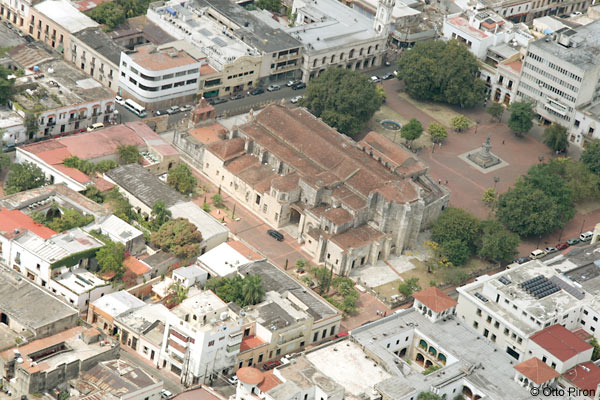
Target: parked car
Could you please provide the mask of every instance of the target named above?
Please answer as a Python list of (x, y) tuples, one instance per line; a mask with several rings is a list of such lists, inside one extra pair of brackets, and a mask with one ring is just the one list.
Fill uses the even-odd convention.
[(579, 238), (582, 242), (591, 240), (593, 236), (593, 232), (592, 231), (589, 231), (581, 233)]
[(235, 375), (226, 380), (231, 384), (234, 385), (237, 385), (238, 381), (237, 375), (236, 377)]
[(303, 96), (299, 95), (300, 96), (296, 96), (290, 99), (290, 102), (293, 104), (299, 103), (297, 102), (303, 98)]
[(267, 233), (272, 237), (279, 241), (283, 241), (284, 239), (284, 235), (279, 232), (275, 230), (268, 230)]
[(95, 123), (87, 127), (87, 131), (89, 132), (97, 130), (104, 128), (104, 124), (102, 123)]
[(273, 369), (281, 365), (282, 363), (278, 360), (272, 360), (274, 361), (269, 361), (263, 364), (263, 368), (265, 371)]
[(192, 110), (193, 108), (193, 106), (188, 104), (189, 105), (183, 105), (185, 106), (181, 107), (180, 111), (183, 112), (187, 112)]
[(370, 79), (372, 83), (377, 83), (381, 82), (381, 78), (378, 76), (374, 75), (373, 77), (372, 75)]
[(388, 80), (394, 78), (394, 74), (391, 72), (387, 73), (381, 78), (384, 80)]
[(568, 240), (567, 239), (567, 243), (571, 246), (575, 245), (575, 244), (579, 243), (580, 240), (577, 238), (572, 238)]
[(216, 98), (212, 100), (211, 104), (214, 105), (222, 104), (227, 102), (228, 100), (225, 98)]
[(163, 115), (167, 114), (167, 111), (165, 110), (158, 110), (154, 112), (154, 115), (157, 116)]
[(280, 90), (281, 89), (280, 85), (273, 84), (268, 86), (267, 91), (271, 92)]
[(250, 95), (259, 95), (264, 93), (266, 91), (262, 88), (256, 88), (251, 90), (247, 93)]
[(347, 332), (341, 332), (335, 335), (336, 340), (337, 338), (341, 338), (349, 335), (349, 333)]
[(559, 250), (555, 247), (553, 246), (549, 246), (544, 249), (548, 255), (549, 254), (550, 254), (555, 252)]
[(229, 97), (230, 100), (236, 100), (243, 99), (245, 96), (243, 94), (239, 93), (238, 94), (234, 94)]
[(178, 106), (172, 106), (168, 109), (167, 110), (167, 114), (172, 115), (177, 113), (180, 112), (180, 107)]
[(543, 257), (547, 254), (545, 251), (540, 249), (536, 249), (531, 252), (529, 257), (532, 259), (538, 259)]
[(120, 96), (115, 96), (115, 101), (116, 103), (121, 105), (124, 106), (125, 102), (125, 100)]
[(306, 83), (302, 82), (299, 82), (297, 83), (291, 87), (293, 91), (294, 90), (298, 90), (306, 88)]
[(522, 264), (526, 262), (531, 261), (530, 257), (521, 257), (515, 260), (515, 262), (519, 264)]
[(292, 87), (297, 84), (301, 82), (302, 81), (296, 80), (289, 80), (286, 84), (287, 87)]
[(559, 243), (555, 246), (557, 250), (563, 250), (569, 247), (569, 244), (565, 242), (560, 242), (562, 243)]
[(2, 146), (2, 151), (3, 153), (15, 151), (16, 149), (16, 145), (12, 144), (8, 145)]
[(161, 392), (161, 398), (164, 399), (169, 399), (174, 395), (171, 392), (165, 389), (162, 389)]

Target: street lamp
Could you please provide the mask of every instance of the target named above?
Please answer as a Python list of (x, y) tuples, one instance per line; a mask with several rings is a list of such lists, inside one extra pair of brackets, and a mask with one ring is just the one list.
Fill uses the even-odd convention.
[(119, 125), (121, 122), (121, 118), (118, 110), (116, 109), (115, 108), (113, 112), (114, 116), (114, 121), (116, 124), (117, 118), (118, 116), (119, 118)]
[(480, 122), (479, 120), (474, 121), (476, 122), (476, 125), (474, 134), (477, 134), (478, 126)]
[(494, 191), (496, 188), (496, 186), (499, 181), (500, 181), (500, 177), (496, 176), (493, 177), (494, 185)]

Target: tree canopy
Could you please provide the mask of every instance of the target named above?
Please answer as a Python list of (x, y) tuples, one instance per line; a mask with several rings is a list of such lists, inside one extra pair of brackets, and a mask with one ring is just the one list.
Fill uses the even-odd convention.
[(482, 231), (481, 242), (478, 251), (478, 255), (483, 258), (486, 259), (499, 262), (507, 262), (514, 258), (518, 253), (517, 248), (519, 244), (519, 236), (516, 234), (509, 231), (499, 222), (495, 220), (482, 221)]
[[(133, 145), (121, 145), (117, 148), (119, 155), (119, 161), (123, 164), (127, 164), (136, 163), (139, 161), (140, 157), (139, 151), (137, 147)], [(107, 4), (106, 2), (102, 4)]]
[(8, 79), (8, 75), (12, 74), (8, 69), (3, 66), (0, 66), (0, 104), (4, 105), (8, 103), (8, 102), (12, 97), (14, 93), (14, 85), (15, 79)]
[(567, 130), (565, 127), (559, 124), (553, 124), (546, 128), (543, 135), (544, 143), (554, 151), (565, 150), (569, 145)]
[(502, 104), (495, 102), (491, 102), (491, 104), (486, 108), (486, 112), (489, 114), (499, 122), (501, 121), (501, 118), (505, 110), (504, 106)]
[(421, 287), (419, 283), (419, 279), (415, 277), (411, 278), (410, 278), (399, 284), (398, 291), (406, 298), (410, 297), (414, 292), (421, 290)]
[(167, 209), (165, 203), (162, 201), (158, 201), (154, 203), (151, 213), (152, 218), (150, 222), (150, 228), (154, 231), (158, 231), (163, 224), (168, 221), (171, 216), (171, 211)]
[(104, 25), (106, 30), (111, 31), (120, 25), (128, 18), (144, 15), (146, 13), (151, 0), (116, 0), (114, 1), (102, 3), (87, 12), (87, 15), (95, 21)]
[(152, 233), (151, 242), (162, 249), (166, 250), (183, 259), (188, 259), (198, 255), (200, 252), (200, 244), (203, 240), (202, 235), (197, 229), (197, 227), (186, 219), (182, 218), (176, 218), (168, 221), (163, 224), (158, 231)]
[(311, 113), (320, 118), (326, 123), (342, 133), (353, 136), (361, 132), (365, 124), (382, 105), (382, 97), (375, 87), (364, 74), (342, 68), (330, 68), (309, 83), (305, 97), (301, 104), (309, 109)]
[(87, 175), (91, 175), (96, 172), (103, 173), (115, 168), (119, 166), (119, 164), (113, 160), (103, 160), (96, 163), (91, 162), (86, 160), (83, 160), (76, 156), (72, 156), (63, 160), (63, 164), (68, 167), (74, 168), (82, 172)]
[(588, 143), (587, 147), (582, 154), (580, 160), (591, 171), (595, 174), (600, 176), (600, 140), (596, 139)]
[(35, 221), (44, 225), (57, 232), (63, 232), (73, 228), (86, 226), (94, 221), (94, 215), (89, 215), (85, 216), (73, 209), (68, 208), (64, 209), (62, 213), (59, 210), (57, 205), (53, 204), (52, 208), (55, 208), (56, 212), (44, 213), (36, 213), (32, 216)]
[(43, 186), (49, 183), (48, 182), (42, 170), (37, 166), (32, 163), (26, 162), (24, 163), (14, 164), (12, 165), (5, 184), (5, 191), (7, 194), (11, 194)]
[(184, 163), (180, 163), (175, 167), (170, 169), (168, 173), (167, 183), (180, 193), (187, 194), (193, 193), (195, 189), (197, 184), (197, 180), (188, 166)]
[(451, 125), (452, 129), (456, 132), (462, 132), (468, 129), (470, 124), (469, 120), (466, 116), (462, 115), (457, 115), (451, 119)]
[(123, 262), (125, 255), (125, 248), (123, 244), (108, 240), (103, 247), (98, 250), (96, 254), (96, 258), (101, 271), (105, 273), (108, 272), (115, 272), (120, 277), (124, 271)]
[(280, 11), (282, 7), (281, 0), (257, 0), (255, 3), (257, 7), (263, 9), (274, 12), (278, 12)]
[(600, 176), (593, 174), (582, 161), (578, 162), (566, 157), (564, 158), (557, 158), (550, 161), (546, 167), (548, 171), (561, 177), (566, 186), (570, 191), (572, 195), (571, 200), (576, 203), (584, 201), (595, 200), (600, 199)]
[(412, 97), (419, 100), (429, 100), (467, 107), (473, 107), (485, 99), (485, 83), (477, 77), (479, 70), (479, 64), (477, 58), (471, 53), (465, 45), (455, 40), (448, 41), (434, 40), (419, 42), (409, 51), (404, 53), (398, 60), (398, 79), (405, 81), (407, 93)]
[(260, 303), (264, 297), (265, 291), (262, 284), (260, 275), (249, 275), (244, 278), (238, 275), (231, 278), (212, 278), (207, 281), (205, 288), (211, 290), (226, 303), (232, 302), (241, 307), (245, 307), (248, 305), (254, 305)]
[(431, 136), (431, 138), (434, 143), (441, 143), (447, 138), (448, 134), (445, 127), (439, 123), (433, 122), (428, 126), (428, 131)]
[(532, 109), (532, 104), (527, 102), (514, 102), (507, 108), (510, 112), (510, 117), (508, 122), (508, 126), (519, 136), (521, 136), (525, 133), (529, 132), (533, 126), (533, 122), (532, 121), (535, 115)]
[(419, 138), (423, 132), (423, 128), (421, 123), (417, 119), (413, 118), (401, 128), (401, 136), (409, 142), (411, 142)]

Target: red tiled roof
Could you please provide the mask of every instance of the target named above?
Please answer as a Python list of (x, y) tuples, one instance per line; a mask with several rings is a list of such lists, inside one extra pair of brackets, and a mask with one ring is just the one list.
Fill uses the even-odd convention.
[(208, 146), (211, 152), (221, 159), (225, 161), (230, 159), (235, 156), (240, 154), (244, 151), (245, 143), (243, 138), (238, 137), (232, 139), (224, 140), (214, 143)]
[(102, 192), (108, 191), (114, 187), (114, 185), (103, 178), (101, 177), (96, 177), (92, 179), (95, 186)]
[(583, 340), (572, 332), (561, 325), (557, 324), (549, 327), (531, 336), (531, 340), (562, 361), (566, 361), (579, 354), (592, 348), (593, 346)]
[(62, 172), (75, 180), (80, 183), (86, 183), (91, 181), (90, 177), (84, 173), (80, 171), (75, 168), (67, 167), (63, 164), (57, 164), (53, 165), (58, 171)]
[(532, 381), (538, 385), (541, 385), (546, 382), (561, 375), (557, 371), (553, 369), (536, 357), (534, 357), (517, 365), (514, 368), (527, 378)]
[(384, 234), (375, 230), (367, 225), (363, 225), (356, 228), (352, 228), (340, 234), (331, 237), (330, 240), (339, 246), (344, 250), (347, 250), (351, 248), (357, 249), (377, 240), (383, 236)]
[(207, 75), (213, 74), (217, 72), (216, 70), (209, 65), (207, 64), (203, 64), (200, 68), (200, 75), (201, 77)]
[(227, 132), (226, 128), (222, 125), (218, 123), (214, 123), (209, 125), (203, 126), (189, 130), (188, 133), (200, 142), (206, 145), (218, 141), (223, 140), (222, 135), (226, 134)]
[(365, 147), (368, 153), (373, 152), (373, 156), (377, 158), (381, 156), (382, 162), (391, 164), (390, 167), (396, 168), (397, 166), (399, 171), (407, 175), (415, 174), (427, 169), (425, 165), (412, 156), (409, 152), (405, 150), (386, 137), (376, 132), (369, 132), (359, 143), (360, 145)]
[(31, 217), (18, 210), (10, 210), (3, 207), (0, 211), (0, 232), (3, 231), (12, 234), (16, 228), (21, 231), (27, 230), (32, 232), (45, 240), (56, 234), (53, 230), (35, 222)]
[(250, 385), (258, 385), (264, 380), (264, 376), (263, 372), (253, 367), (241, 367), (236, 373), (236, 375), (241, 382)]
[(137, 275), (142, 275), (150, 271), (151, 269), (149, 266), (132, 256), (128, 256), (123, 260), (123, 264), (126, 269), (132, 272)]
[(264, 393), (268, 392), (271, 389), (281, 384), (282, 382), (274, 375), (274, 371), (273, 370), (269, 370), (269, 371), (264, 372), (264, 379), (258, 386), (259, 390)]
[(436, 287), (429, 287), (429, 288), (413, 294), (413, 297), (435, 312), (438, 313), (455, 306), (458, 304), (456, 301), (447, 295), (440, 289)]
[(598, 386), (600, 383), (600, 367), (596, 366), (592, 361), (589, 361), (578, 365), (567, 371), (567, 372), (562, 376), (569, 381), (575, 386), (583, 390), (592, 391), (596, 391)]
[(332, 208), (324, 212), (323, 216), (334, 224), (337, 225), (342, 225), (347, 223), (353, 220), (353, 216), (346, 210), (340, 207), (338, 208)]
[(240, 348), (240, 352), (243, 352), (260, 346), (266, 344), (263, 340), (253, 335), (251, 336), (247, 336), (242, 339)]

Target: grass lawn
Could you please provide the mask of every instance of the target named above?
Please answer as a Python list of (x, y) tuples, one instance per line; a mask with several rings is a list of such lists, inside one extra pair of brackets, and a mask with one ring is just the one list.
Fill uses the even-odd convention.
[[(431, 102), (423, 102), (416, 100), (412, 98), (405, 92), (400, 92), (398, 95), (418, 108), (448, 128), (449, 132), (451, 129), (451, 119), (456, 116), (461, 115), (453, 110), (452, 108), (444, 104)], [(470, 123), (469, 126), (471, 126), (475, 123), (469, 119)]]
[(449, 282), (451, 276), (457, 274), (461, 273), (470, 275), (474, 271), (486, 268), (490, 264), (478, 258), (472, 257), (465, 266), (448, 268), (449, 269), (437, 269), (430, 273), (427, 272), (427, 267), (425, 263), (415, 258), (411, 259), (410, 262), (414, 264), (415, 268), (401, 274), (402, 278), (405, 280), (416, 277), (419, 281), (420, 286), (424, 289), (431, 286), (432, 281), (434, 281), (436, 285), (439, 284)]
[(399, 294), (398, 289), (399, 284), (403, 281), (399, 279), (398, 279), (379, 286), (373, 288), (374, 291), (381, 296), (389, 300), (391, 296)]
[[(370, 121), (369, 120), (365, 128), (366, 132), (375, 131), (385, 136), (396, 143), (406, 145), (405, 141), (401, 136), (400, 130), (396, 131), (386, 129), (381, 126), (380, 121), (385, 120), (393, 120), (401, 124), (402, 126), (409, 122), (409, 119), (391, 109), (384, 104), (374, 115)], [(412, 143), (412, 147), (418, 149), (431, 146), (432, 144), (430, 137), (426, 130), (427, 126), (424, 126), (424, 131), (421, 137)]]

